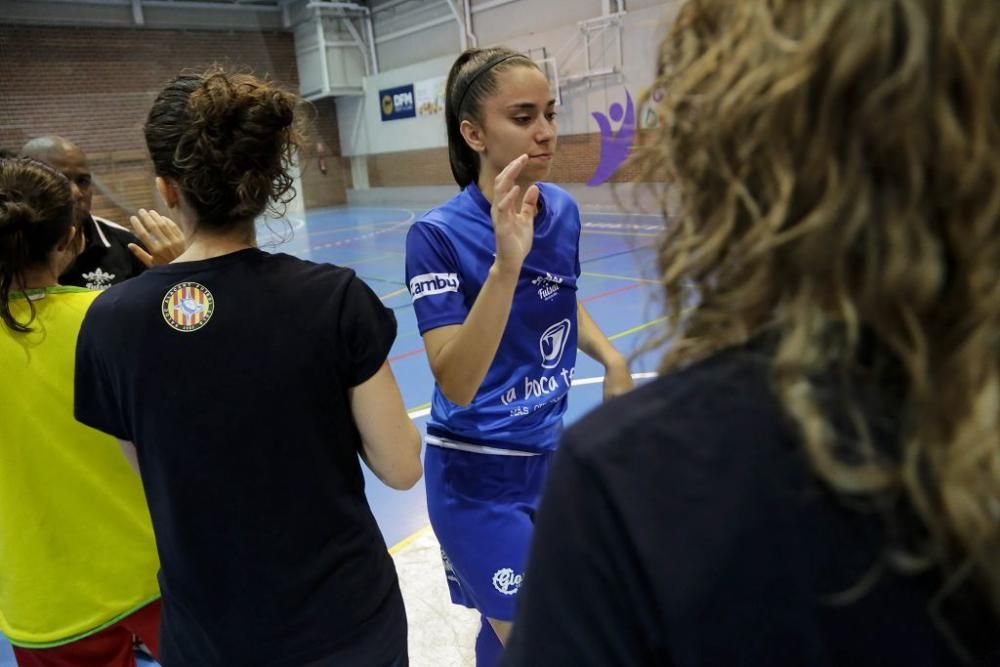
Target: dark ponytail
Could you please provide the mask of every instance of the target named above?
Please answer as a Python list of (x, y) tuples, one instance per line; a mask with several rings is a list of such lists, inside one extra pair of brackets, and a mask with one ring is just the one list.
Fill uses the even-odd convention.
[(157, 175), (174, 179), (197, 215), (199, 226), (219, 228), (250, 222), (266, 210), (276, 210), (295, 196), (291, 168), (301, 139), (296, 127), (295, 112), (300, 100), (296, 95), (249, 74), (231, 74), (217, 68), (201, 74), (179, 76), (160, 92), (150, 111), (144, 130), (148, 149)]
[(479, 156), (466, 142), (460, 130), (462, 120), (482, 121), (482, 101), (497, 92), (497, 74), (516, 66), (539, 68), (537, 64), (525, 55), (504, 47), (496, 47), (486, 49), (468, 49), (459, 56), (451, 67), (446, 84), (445, 117), (447, 128), (450, 168), (454, 177), (461, 189), (477, 181), (480, 167)]
[(26, 158), (0, 159), (0, 320), (11, 330), (27, 333), (34, 318), (34, 305), (29, 301), (30, 315), (28, 322), (18, 322), (10, 308), (11, 293), (25, 290), (24, 272), (28, 269), (45, 263), (50, 253), (65, 236), (74, 223), (72, 190), (69, 181), (62, 175), (41, 162)]

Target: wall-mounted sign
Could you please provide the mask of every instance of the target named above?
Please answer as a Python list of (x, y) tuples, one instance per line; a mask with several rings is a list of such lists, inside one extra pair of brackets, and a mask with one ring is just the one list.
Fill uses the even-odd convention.
[(416, 82), (414, 84), (415, 101), (417, 109), (417, 114), (421, 116), (438, 114), (444, 112), (445, 96), (445, 90), (447, 78), (443, 76)]
[(413, 118), (416, 114), (416, 107), (413, 83), (402, 86), (380, 90), (379, 94), (381, 115), (381, 121), (395, 120), (405, 118)]

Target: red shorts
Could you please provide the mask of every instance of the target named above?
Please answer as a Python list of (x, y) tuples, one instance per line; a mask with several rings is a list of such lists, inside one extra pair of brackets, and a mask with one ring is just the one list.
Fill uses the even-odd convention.
[(158, 656), (159, 631), (161, 602), (157, 600), (99, 632), (68, 644), (44, 649), (31, 649), (14, 646), (13, 650), (18, 667), (136, 667), (133, 638), (136, 637), (147, 646), (154, 656)]

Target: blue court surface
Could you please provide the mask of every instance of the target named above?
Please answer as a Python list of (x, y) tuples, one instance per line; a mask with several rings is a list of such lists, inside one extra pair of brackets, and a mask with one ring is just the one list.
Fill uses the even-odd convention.
[[(424, 209), (340, 207), (309, 211), (305, 221), (272, 223), (259, 231), (259, 242), (265, 250), (285, 252), (318, 262), (325, 262), (353, 268), (395, 313), (399, 331), (389, 358), (410, 415), (420, 427), (424, 426), (434, 385), (404, 281), (404, 241), (408, 227)], [(582, 273), (577, 296), (619, 350), (632, 359), (632, 370), (640, 382), (656, 368), (660, 352), (642, 350), (664, 329), (656, 279), (654, 243), (663, 224), (658, 216), (631, 214), (584, 208), (580, 254)], [(398, 545), (428, 524), (422, 481), (407, 493), (387, 489), (366, 469), (367, 493), (388, 545)], [(566, 419), (569, 424), (600, 403), (603, 367), (580, 353)], [(0, 636), (0, 667), (14, 667), (9, 645)]]

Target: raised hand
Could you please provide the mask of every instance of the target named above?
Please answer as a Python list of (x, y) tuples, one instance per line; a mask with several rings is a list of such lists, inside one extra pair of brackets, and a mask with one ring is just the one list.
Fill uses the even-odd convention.
[(167, 264), (184, 252), (186, 245), (185, 238), (179, 227), (170, 219), (161, 215), (154, 210), (139, 209), (137, 216), (130, 216), (133, 232), (145, 246), (146, 250), (133, 242), (128, 245), (129, 250), (147, 267), (156, 265)]
[(536, 184), (531, 185), (521, 199), (521, 188), (516, 183), (517, 178), (528, 160), (528, 156), (524, 154), (506, 166), (495, 179), (491, 215), (494, 227), (496, 246), (496, 261), (499, 268), (519, 273), (522, 265), (532, 246), (534, 231), (534, 219), (537, 209), (539, 190)]

